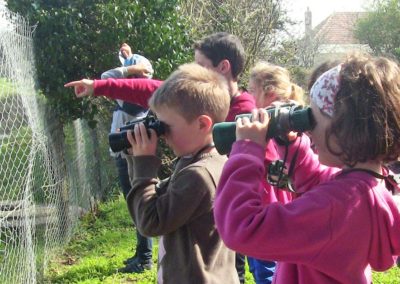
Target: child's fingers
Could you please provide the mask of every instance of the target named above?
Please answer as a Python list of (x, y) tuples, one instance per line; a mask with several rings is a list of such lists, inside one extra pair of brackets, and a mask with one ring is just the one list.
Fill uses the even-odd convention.
[(268, 125), (269, 123), (269, 116), (266, 110), (264, 109), (259, 109), (259, 114), (260, 122), (264, 125)]
[(74, 91), (76, 96), (78, 97), (82, 97), (91, 95), (93, 93), (94, 89), (93, 85), (94, 81), (93, 80), (83, 79), (84, 80), (77, 81), (73, 81), (68, 83), (63, 86), (66, 87), (74, 87)]
[(141, 123), (139, 124), (140, 130), (141, 140), (144, 145), (153, 144), (157, 141), (157, 134), (154, 129), (147, 129), (143, 123)]
[(243, 127), (243, 124), (242, 119), (240, 116), (236, 121), (236, 127), (239, 128)]
[(135, 144), (135, 140), (134, 138), (131, 130), (128, 130), (127, 133), (127, 138), (131, 146), (134, 146)]
[[(142, 123), (138, 123), (140, 124), (135, 125), (133, 132), (134, 134), (133, 153), (136, 156), (151, 155), (155, 155), (157, 144), (157, 136), (154, 130), (150, 129), (146, 129), (145, 125)], [(149, 137), (148, 133), (150, 131), (151, 135)]]
[(139, 130), (141, 138), (141, 142), (144, 144), (148, 144), (149, 142), (149, 138), (146, 127), (145, 126), (143, 123), (139, 123)]
[(73, 81), (69, 82), (65, 84), (64, 83), (64, 87), (74, 87), (81, 84), (81, 81)]
[(73, 81), (68, 83), (67, 83), (63, 86), (66, 87), (74, 87), (74, 92), (77, 97), (81, 97), (83, 92), (85, 91), (82, 81)]
[(77, 97), (81, 97), (88, 96), (89, 94), (89, 93), (86, 87), (82, 85), (77, 85), (79, 86), (75, 86), (74, 91), (75, 89), (75, 94)]
[(141, 132), (140, 129), (140, 125), (141, 123), (137, 124), (136, 124), (134, 128), (134, 134), (135, 142), (138, 143), (142, 142)]
[(75, 82), (71, 82), (63, 86), (68, 87), (74, 87), (74, 92), (77, 97), (82, 97), (87, 95), (85, 91), (87, 90), (81, 81), (73, 81)]
[(242, 126), (244, 126), (250, 124), (250, 118), (246, 116), (245, 117), (241, 117), (242, 122)]
[(259, 109), (255, 108), (256, 109), (253, 109), (251, 113), (252, 113), (252, 121), (255, 122), (255, 121), (259, 121)]

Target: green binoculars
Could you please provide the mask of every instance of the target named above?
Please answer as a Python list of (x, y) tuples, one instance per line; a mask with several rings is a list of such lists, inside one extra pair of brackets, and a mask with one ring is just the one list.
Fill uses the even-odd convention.
[[(314, 129), (315, 123), (310, 107), (305, 107), (294, 104), (285, 104), (280, 106), (265, 108), (270, 118), (270, 120), (266, 139), (282, 136), (292, 131), (299, 132), (304, 132)], [(232, 145), (236, 139), (236, 122), (224, 122), (220, 123), (216, 123), (213, 128), (213, 137), (215, 146), (218, 152), (222, 155), (228, 154), (231, 150)], [(251, 113), (237, 115), (235, 121), (240, 117), (247, 117), (251, 119)]]

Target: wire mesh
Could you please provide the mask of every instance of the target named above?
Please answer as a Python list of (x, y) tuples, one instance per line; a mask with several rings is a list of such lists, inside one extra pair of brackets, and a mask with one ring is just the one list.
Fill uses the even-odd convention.
[(60, 125), (56, 116), (47, 105), (44, 97), (39, 94), (35, 88), (35, 77), (33, 46), (33, 30), (22, 16), (9, 12), (0, 2), (0, 283), (40, 283), (48, 264), (56, 253), (59, 253), (72, 236), (82, 214), (91, 209), (94, 203), (105, 195), (114, 181), (115, 174), (111, 158), (107, 154), (107, 123), (100, 123), (101, 128), (90, 129), (85, 121), (77, 120), (68, 125)]

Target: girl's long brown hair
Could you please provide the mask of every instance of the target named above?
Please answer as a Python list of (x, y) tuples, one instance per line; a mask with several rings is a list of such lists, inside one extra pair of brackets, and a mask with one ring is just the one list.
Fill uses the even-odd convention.
[(343, 63), (340, 75), (340, 88), (335, 101), (335, 108), (331, 126), (326, 133), (326, 141), (331, 141), (330, 138), (334, 138), (340, 147), (340, 152), (333, 150), (333, 146), (328, 143), (328, 148), (332, 153), (340, 156), (342, 161), (349, 166), (353, 166), (357, 163), (372, 160), (380, 160), (385, 162), (395, 160), (400, 154), (400, 70), (397, 63), (384, 57), (372, 57), (365, 55), (352, 55)]

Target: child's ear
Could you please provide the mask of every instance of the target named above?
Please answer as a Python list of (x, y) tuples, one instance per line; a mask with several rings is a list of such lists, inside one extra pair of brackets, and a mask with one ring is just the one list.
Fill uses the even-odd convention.
[(202, 115), (198, 117), (199, 127), (199, 129), (205, 132), (209, 132), (211, 129), (213, 125), (213, 122), (210, 116), (206, 115)]

